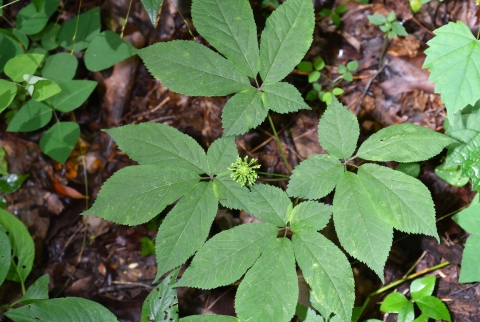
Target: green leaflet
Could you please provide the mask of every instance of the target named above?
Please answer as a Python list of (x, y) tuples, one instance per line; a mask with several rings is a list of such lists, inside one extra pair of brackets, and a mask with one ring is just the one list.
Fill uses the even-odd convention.
[(265, 106), (263, 100), (264, 93), (254, 88), (250, 88), (238, 93), (228, 100), (222, 112), (222, 123), (224, 130), (224, 136), (230, 136), (242, 134), (251, 129), (256, 127), (262, 123), (268, 114), (268, 110)]
[(271, 84), (279, 81), (286, 77), (298, 64), (305, 55), (313, 40), (312, 36), (315, 24), (313, 4), (309, 1), (299, 0), (288, 0), (277, 8), (270, 16), (267, 20), (265, 28), (262, 33), (260, 47), (260, 74), (264, 84)]
[(294, 169), (288, 185), (287, 192), (289, 196), (310, 199), (319, 199), (325, 196), (332, 191), (340, 179), (342, 174), (344, 171), (344, 166), (335, 158), (327, 154), (319, 154), (313, 156), (302, 162)]
[(87, 80), (70, 80), (68, 81), (60, 82), (57, 84), (61, 87), (61, 92), (53, 96), (49, 101), (57, 111), (64, 112), (70, 112), (82, 105), (88, 98), (96, 87), (98, 82)]
[(436, 320), (442, 320), (450, 322), (451, 318), (448, 310), (445, 304), (439, 299), (433, 296), (426, 296), (415, 300), (420, 309), (422, 313)]
[(426, 296), (430, 296), (433, 292), (435, 286), (436, 278), (435, 276), (428, 276), (426, 277), (417, 279), (412, 282), (410, 286), (410, 293), (413, 300), (417, 300), (418, 299)]
[(378, 275), (382, 282), (384, 282), (384, 267), (392, 244), (393, 234), (393, 229), (391, 225), (382, 219), (381, 215), (377, 212), (374, 204), (370, 198), (368, 192), (362, 185), (357, 175), (346, 171), (336, 188), (333, 204), (333, 216), (335, 227), (340, 243), (347, 252), (354, 257), (367, 264)]
[(4, 281), (9, 271), (11, 263), (11, 254), (12, 250), (10, 242), (5, 230), (1, 224), (0, 227), (0, 286)]
[(441, 94), (442, 101), (446, 106), (450, 120), (454, 114), (469, 104), (474, 105), (480, 98), (480, 79), (478, 76), (480, 72), (480, 67), (476, 64), (476, 59), (480, 54), (480, 44), (472, 34), (469, 28), (462, 22), (459, 21), (455, 23), (451, 22), (444, 26), (435, 30), (436, 37), (435, 37), (427, 43), (430, 47), (424, 52), (427, 56), (424, 63), (423, 68), (428, 68), (430, 72), (429, 80), (435, 82), (435, 91)]
[(443, 148), (456, 141), (449, 137), (431, 130), (427, 128), (407, 123), (403, 123), (387, 127), (370, 136), (360, 147), (356, 156), (367, 160), (376, 161), (417, 162), (429, 159), (441, 152)]
[(229, 173), (228, 168), (235, 162), (238, 157), (238, 153), (237, 148), (235, 142), (235, 137), (223, 137), (216, 140), (211, 145), (208, 150), (207, 156), (208, 164), (208, 169), (207, 173), (212, 174), (220, 174)]
[(422, 314), (412, 322), (427, 322), (429, 321), (429, 317), (427, 315), (423, 314)]
[(156, 165), (160, 167), (174, 165), (180, 168), (184, 168), (200, 174), (208, 172), (207, 163), (207, 158), (204, 151), (201, 147), (194, 139), (172, 127), (158, 123), (144, 123), (136, 125), (128, 125), (111, 129), (105, 130), (114, 140), (121, 150), (127, 153), (129, 157), (141, 164), (149, 164)]
[(409, 301), (406, 297), (406, 296), (401, 293), (397, 292), (393, 292), (393, 293), (388, 294), (383, 301), (380, 307), (381, 312), (399, 313), (405, 305), (405, 304), (409, 303)]
[(359, 181), (375, 206), (377, 216), (383, 219), (395, 228), (402, 231), (412, 233), (421, 233), (438, 238), (435, 222), (435, 212), (433, 202), (429, 191), (419, 180), (398, 171), (393, 170), (389, 168), (373, 164), (364, 164), (358, 168), (358, 177)]
[(152, 23), (156, 28), (157, 26), (157, 17), (161, 11), (163, 0), (141, 0), (141, 2), (149, 17)]
[(305, 102), (299, 91), (292, 85), (283, 82), (267, 85), (263, 85), (261, 88), (264, 94), (264, 103), (266, 108), (270, 110), (274, 111), (278, 113), (284, 113), (295, 112), (302, 109), (311, 109)]
[(34, 4), (32, 3), (28, 5), (20, 10), (17, 16), (16, 21), (17, 28), (23, 32), (28, 35), (39, 33), (46, 25), (51, 15), (55, 12), (59, 5), (59, 1), (55, 0), (43, 0), (39, 11), (36, 9)]
[(107, 309), (101, 305), (95, 302), (81, 298), (73, 297), (67, 298), (58, 298), (36, 302), (5, 313), (7, 317), (15, 321), (26, 321), (71, 322), (96, 322), (100, 321), (105, 322), (116, 322), (117, 320), (115, 316)]
[(94, 204), (89, 210), (82, 213), (84, 215), (91, 214), (120, 224), (129, 225), (138, 225), (147, 222), (162, 211), (165, 207), (181, 197), (193, 187), (200, 179), (196, 173), (186, 169), (151, 165), (141, 165), (137, 166), (130, 166), (119, 170), (110, 178), (105, 182)]
[(58, 35), (58, 41), (59, 45), (69, 50), (79, 51), (87, 48), (94, 38), (100, 34), (101, 25), (100, 12), (100, 7), (97, 6), (92, 9), (77, 16), (64, 23)]
[(325, 321), (322, 316), (316, 314), (316, 312), (309, 307), (303, 305), (299, 303), (298, 302), (296, 309), (296, 314), (299, 319), (304, 322), (323, 322)]
[(138, 51), (139, 55), (150, 72), (153, 76), (161, 81), (164, 86), (168, 87), (172, 91), (191, 96), (223, 96), (242, 91), (251, 87), (250, 83), (247, 77), (243, 74), (229, 61), (210, 49), (202, 45), (192, 41), (177, 40), (175, 41), (157, 43)]
[(43, 152), (58, 162), (63, 164), (68, 158), (79, 138), (80, 134), (80, 129), (78, 124), (74, 122), (60, 122), (55, 124), (48, 130), (44, 134), (40, 140), (39, 145)]
[(0, 72), (4, 72), (4, 67), (5, 65), (8, 61), (16, 56), (24, 53), (24, 51), (20, 44), (17, 41), (10, 37), (0, 32), (0, 42), (2, 45), (2, 49), (0, 52)]
[(135, 48), (129, 43), (124, 40), (115, 32), (107, 30), (96, 36), (88, 46), (87, 50), (85, 52), (84, 59), (87, 69), (91, 71), (98, 71), (106, 69), (125, 59), (129, 58), (137, 53), (137, 49)]
[(73, 79), (76, 73), (78, 65), (78, 61), (76, 57), (65, 52), (61, 52), (47, 57), (44, 65), (41, 71), (43, 77), (54, 81), (58, 83), (65, 81), (69, 81)]
[(293, 205), (290, 199), (282, 189), (269, 185), (259, 184), (251, 187), (251, 205), (250, 209), (252, 214), (261, 219), (267, 222), (275, 225), (279, 227), (284, 227), (287, 222), (287, 212), (292, 209)]
[(232, 0), (228, 1), (206, 0), (195, 0), (192, 5), (192, 16), (194, 24), (198, 32), (214, 47), (227, 58), (243, 73), (251, 78), (255, 79), (259, 70), (259, 52), (257, 38), (257, 31), (249, 1), (247, 0)]
[(331, 155), (339, 159), (347, 159), (352, 155), (355, 150), (359, 136), (360, 130), (356, 116), (344, 106), (334, 97), (319, 121), (318, 130), (318, 135), (320, 144)]
[(150, 293), (145, 300), (142, 306), (141, 322), (178, 321), (178, 304), (177, 291), (171, 286), (175, 283), (180, 267), (179, 269), (174, 270), (165, 277), (160, 284), (156, 285), (154, 289)]
[(320, 234), (314, 231), (302, 231), (293, 235), (292, 240), (296, 259), (301, 269), (306, 281), (310, 286), (317, 300), (326, 308), (334, 312), (338, 315), (345, 321), (350, 321), (354, 302), (354, 285), (353, 274), (349, 263), (345, 255), (331, 242)]
[(8, 235), (12, 251), (11, 258), (11, 265), (9, 265), (9, 270), (6, 279), (18, 282), (25, 281), (32, 268), (34, 257), (34, 246), (33, 241), (27, 229), (23, 223), (12, 214), (0, 208), (0, 224)]
[(14, 99), (17, 92), (17, 85), (12, 82), (1, 79), (0, 80), (0, 113), (8, 107)]
[(51, 282), (48, 274), (37, 279), (27, 290), (20, 300), (25, 305), (36, 302), (46, 300), (48, 299), (48, 284)]
[(452, 168), (457, 166), (462, 163), (461, 158), (459, 158), (459, 153), (464, 149), (466, 145), (473, 140), (479, 140), (480, 136), (479, 137), (480, 132), (478, 131), (467, 129), (460, 130), (453, 130), (449, 135), (460, 142), (457, 144), (453, 144), (449, 147), (446, 159), (445, 160), (445, 168)]
[(399, 312), (397, 319), (397, 322), (408, 322), (413, 320), (415, 312), (414, 311), (414, 307), (412, 302), (409, 301), (405, 303)]
[(37, 102), (34, 100), (30, 100), (17, 112), (10, 122), (7, 128), (7, 131), (12, 132), (26, 132), (33, 131), (39, 129), (48, 124), (51, 119), (53, 114), (51, 108), (47, 105), (41, 102)]
[(16, 56), (7, 62), (4, 68), (4, 71), (6, 75), (16, 82), (24, 82), (24, 75), (27, 74), (31, 75), (34, 74), (38, 67), (44, 59), (44, 55), (40, 54), (24, 54)]
[[(27, 86), (27, 90), (31, 94), (33, 99), (37, 101), (42, 101), (55, 95), (61, 92), (61, 88), (54, 82), (50, 80), (44, 79), (34, 76), (30, 78), (25, 75), (27, 82), (32, 82), (31, 85)], [(32, 89), (33, 86), (33, 91)]]
[(298, 280), (296, 270), (295, 259), (292, 245), (289, 239), (283, 238), (279, 238), (272, 241), (272, 244), (265, 251), (247, 273), (238, 288), (235, 300), (235, 307), (238, 318), (242, 321), (263, 321), (290, 322), (294, 314), (296, 305), (298, 298)]
[(466, 175), (472, 178), (477, 177), (480, 169), (480, 132), (468, 142), (464, 145), (460, 145), (462, 146), (452, 154), (452, 159), (454, 163), (461, 164), (462, 168), (462, 175), (465, 176)]
[(168, 214), (163, 221), (158, 231), (156, 243), (157, 274), (156, 279), (160, 278), (164, 273), (182, 264), (202, 246), (207, 238), (218, 208), (218, 201), (213, 191), (213, 182), (200, 182), (182, 198)]
[(472, 205), (453, 216), (452, 219), (465, 230), (472, 234), (480, 235), (480, 216), (477, 215), (480, 211), (480, 204), (476, 204)]
[(248, 188), (244, 186), (242, 187), (239, 183), (235, 181), (229, 176), (225, 175), (226, 176), (217, 176), (213, 181), (215, 194), (216, 194), (218, 198), (221, 205), (230, 209), (244, 210), (248, 212), (251, 212), (252, 203)]
[(42, 33), (43, 34), (41, 42), (42, 47), (46, 50), (52, 50), (56, 49), (59, 45), (57, 41), (57, 37), (60, 31), (61, 27), (58, 23), (56, 23), (52, 22), (46, 26)]
[(240, 322), (239, 320), (235, 318), (230, 316), (216, 315), (194, 315), (196, 316), (191, 316), (183, 318), (180, 319), (181, 322)]
[(323, 229), (327, 224), (331, 216), (332, 212), (332, 206), (317, 202), (313, 201), (306, 201), (297, 205), (290, 213), (289, 217), (290, 225), (290, 229), (294, 232), (298, 232), (302, 230), (309, 230), (318, 231)]
[(238, 226), (220, 233), (216, 235), (212, 238), (198, 251), (191, 264), (184, 273), (181, 279), (174, 286), (176, 287), (185, 286), (209, 289), (229, 284), (237, 281), (256, 260), (265, 249), (269, 245), (277, 238), (277, 227), (267, 223), (252, 223)]

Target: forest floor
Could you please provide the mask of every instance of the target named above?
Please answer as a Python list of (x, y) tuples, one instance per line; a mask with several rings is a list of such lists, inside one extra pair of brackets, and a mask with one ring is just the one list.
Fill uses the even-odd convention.
[[(81, 66), (77, 77), (99, 81), (98, 89), (74, 115), (81, 128), (81, 139), (65, 165), (61, 165), (41, 153), (38, 144), (43, 130), (27, 133), (7, 133), (4, 121), (0, 122), (0, 146), (6, 150), (10, 173), (29, 174), (29, 179), (13, 194), (4, 194), (8, 209), (25, 223), (34, 240), (36, 249), (35, 266), (27, 281), (27, 286), (45, 273), (51, 276), (50, 297), (77, 296), (91, 299), (106, 306), (122, 321), (139, 321), (142, 303), (152, 288), (152, 281), (156, 273), (155, 255), (151, 251), (151, 240), (155, 241), (156, 230), (168, 208), (154, 220), (145, 225), (133, 227), (120, 226), (92, 216), (84, 217), (78, 215), (92, 204), (103, 182), (119, 169), (133, 163), (101, 129), (145, 122), (160, 122), (172, 126), (193, 137), (205, 148), (222, 135), (221, 112), (227, 98), (187, 97), (170, 91), (150, 75), (138, 57), (132, 57), (103, 72), (91, 73)], [(479, 10), (474, 0), (429, 2), (414, 16), (406, 0), (377, 0), (368, 5), (347, 1), (340, 28), (334, 26), (330, 18), (317, 18), (313, 44), (304, 60), (312, 61), (321, 56), (326, 62), (325, 73), (334, 78), (337, 74), (337, 66), (355, 59), (360, 63), (352, 81), (339, 84), (346, 91), (338, 99), (357, 114), (361, 129), (360, 141), (388, 125), (411, 122), (443, 133), (445, 110), (439, 96), (434, 93), (434, 84), (428, 81), (428, 72), (422, 68), (426, 44), (434, 35), (433, 30), (451, 21), (461, 20), (476, 32), (478, 26)], [(473, 196), (469, 186), (453, 187), (437, 177), (433, 169), (441, 163), (443, 154), (433, 159), (422, 163), (419, 178), (431, 191), (437, 213), (440, 245), (431, 237), (395, 233), (393, 246), (385, 268), (385, 285), (401, 278), (408, 272), (418, 272), (448, 260), (451, 264), (432, 273), (439, 281), (435, 294), (446, 303), (456, 322), (480, 322), (480, 284), (457, 284), (463, 249), (468, 234), (451, 220), (450, 215), (469, 204)], [(190, 18), (188, 5), (174, 1), (165, 1), (158, 29), (153, 28), (139, 1), (133, 1), (125, 39), (138, 48), (160, 41), (176, 39), (192, 39), (185, 21), (196, 36), (196, 41), (206, 43), (195, 32)], [(325, 109), (325, 104), (317, 100), (308, 103), (313, 109), (288, 115), (272, 114), (289, 162), (293, 167), (313, 154), (325, 153), (317, 139), (317, 122)], [(182, 288), (178, 289), (180, 316), (210, 313), (234, 315), (235, 284), (210, 291)], [(267, 120), (260, 127), (236, 138), (239, 154), (257, 158), (264, 172), (288, 173)], [(387, 15), (392, 9), (405, 27), (409, 35), (388, 41), (384, 67), (379, 69), (379, 55), (384, 40), (382, 32), (368, 21), (367, 16), (375, 13)], [(104, 26), (119, 32), (130, 1), (82, 1), (82, 12), (97, 5), (101, 7)], [(355, 276), (356, 305), (361, 305), (368, 295), (382, 287), (379, 278), (364, 265), (350, 258)], [(212, 233), (252, 220), (247, 213), (220, 208), (212, 229)], [(11, 302), (22, 295), (18, 283), (6, 282), (0, 289), (0, 303)], [(382, 294), (372, 300), (363, 317), (396, 321), (396, 315), (381, 315), (378, 304), (386, 294)], [(305, 95), (311, 88), (306, 74), (294, 70), (286, 79)], [(261, 0), (251, 0), (259, 32), (272, 8), (262, 8)], [(67, 2), (62, 19), (68, 19), (76, 15), (79, 2)], [(315, 0), (316, 12), (341, 2)], [(7, 14), (14, 18), (22, 2), (8, 7)], [(325, 234), (335, 241), (332, 229), (327, 227)], [(408, 283), (397, 287), (401, 291), (408, 289)], [(288, 182), (278, 182), (279, 187), (286, 188)], [(306, 292), (308, 286), (303, 282), (302, 292)], [(331, 195), (323, 201), (331, 203)], [(396, 163), (388, 163), (394, 169)]]

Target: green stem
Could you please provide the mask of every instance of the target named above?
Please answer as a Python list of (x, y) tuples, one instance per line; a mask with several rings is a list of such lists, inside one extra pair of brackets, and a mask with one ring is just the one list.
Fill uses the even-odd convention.
[(131, 8), (132, 2), (132, 0), (130, 0), (130, 1), (127, 13), (125, 20), (125, 22), (121, 30), (120, 38), (123, 38), (125, 28), (128, 21), (129, 16)]
[(290, 180), (287, 178), (270, 178), (272, 179), (266, 178), (258, 178), (258, 180), (265, 182), (277, 182)]
[(480, 27), (477, 32), (477, 34), (476, 39), (479, 40), (480, 36)]
[(466, 206), (464, 206), (452, 212), (437, 219), (436, 222), (438, 222), (453, 215), (454, 215), (459, 212), (468, 207), (470, 206), (468, 205)]
[(285, 152), (284, 151), (277, 133), (272, 119), (270, 115), (270, 113), (268, 113), (268, 119), (277, 142), (277, 144), (280, 150), (285, 165), (290, 173), (292, 172), (292, 170), (286, 158)]
[(18, 269), (18, 267), (13, 260), (13, 257), (11, 260), (11, 265), (13, 265), (14, 266), (20, 281), (22, 291), (22, 295), (24, 295), (26, 291), (25, 288), (24, 282), (20, 273)]
[(15, 0), (11, 2), (2, 6), (0, 6), (0, 9), (2, 9), (10, 5), (20, 1), (21, 0)]
[(76, 38), (76, 37), (78, 30), (80, 15), (82, 3), (82, 0), (80, 0), (78, 10), (76, 22), (76, 25), (74, 35), (72, 38), (73, 43), (72, 45), (72, 49), (70, 54), (73, 55), (74, 53), (74, 49)]
[(286, 178), (290, 178), (290, 176), (282, 174), (271, 173), (267, 172), (263, 172), (257, 171), (257, 174), (259, 174), (273, 176), (281, 177)]

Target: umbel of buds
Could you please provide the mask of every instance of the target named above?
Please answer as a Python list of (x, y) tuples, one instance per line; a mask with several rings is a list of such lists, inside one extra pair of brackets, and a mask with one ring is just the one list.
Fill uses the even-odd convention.
[(248, 162), (248, 156), (244, 156), (246, 157), (242, 160), (240, 157), (227, 169), (231, 171), (231, 178), (242, 186), (248, 185), (253, 185), (258, 177), (258, 176), (254, 169), (260, 168), (260, 165), (253, 165), (257, 160), (253, 158)]

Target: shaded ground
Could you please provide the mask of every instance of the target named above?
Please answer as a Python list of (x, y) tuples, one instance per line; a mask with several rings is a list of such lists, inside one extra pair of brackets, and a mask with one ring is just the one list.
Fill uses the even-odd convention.
[[(27, 286), (44, 273), (51, 276), (50, 296), (80, 296), (100, 302), (114, 312), (121, 321), (139, 321), (142, 302), (152, 288), (151, 283), (156, 272), (154, 255), (140, 256), (143, 237), (154, 239), (161, 218), (146, 225), (135, 227), (120, 226), (98, 219), (80, 217), (80, 213), (88, 206), (81, 196), (88, 195), (93, 201), (102, 183), (117, 170), (132, 163), (100, 129), (143, 122), (159, 122), (173, 126), (193, 137), (205, 148), (222, 135), (221, 114), (226, 98), (187, 97), (171, 92), (151, 77), (137, 58), (131, 58), (104, 72), (91, 74), (82, 69), (77, 76), (96, 80), (101, 84), (85, 105), (76, 111), (75, 117), (82, 130), (81, 142), (63, 167), (39, 152), (38, 141), (42, 132), (19, 134), (6, 133), (4, 121), (0, 125), (0, 146), (7, 150), (10, 173), (29, 173), (30, 177), (21, 189), (6, 197), (9, 211), (15, 214), (27, 225), (36, 245), (35, 267), (27, 282)], [(344, 82), (340, 85), (346, 92), (339, 99), (357, 114), (362, 130), (361, 141), (385, 126), (403, 122), (415, 123), (442, 132), (445, 112), (438, 95), (433, 94), (434, 85), (427, 80), (427, 72), (421, 69), (427, 41), (433, 37), (432, 30), (452, 21), (461, 20), (476, 31), (478, 12), (474, 1), (432, 1), (413, 17), (406, 1), (384, 0), (365, 5), (350, 1), (340, 29), (336, 29), (329, 18), (318, 19), (312, 47), (304, 60), (312, 61), (321, 55), (326, 61), (328, 74), (336, 76), (336, 65), (356, 59), (360, 66), (351, 83)], [(434, 273), (439, 277), (437, 296), (445, 301), (457, 322), (480, 321), (480, 284), (457, 284), (462, 253), (467, 234), (447, 216), (437, 223), (442, 242), (439, 246), (432, 238), (416, 235), (405, 236), (397, 232), (385, 271), (387, 283), (399, 279), (413, 266), (417, 272), (447, 260), (452, 264)], [(324, 152), (317, 140), (318, 119), (325, 107), (322, 102), (311, 102), (312, 110), (288, 115), (272, 115), (290, 163), (294, 166), (313, 154)], [(126, 31), (127, 39), (137, 47), (173, 39), (192, 39), (184, 22), (176, 9), (181, 9), (191, 29), (187, 3), (165, 2), (159, 29), (154, 31), (138, 1), (134, 1)], [(469, 187), (458, 188), (450, 186), (438, 178), (432, 170), (441, 162), (442, 155), (422, 164), (420, 178), (431, 190), (439, 219), (469, 204), (472, 196)], [(209, 313), (235, 315), (233, 303), (236, 285), (209, 291), (178, 289), (181, 315)], [(258, 158), (264, 172), (287, 173), (268, 124), (264, 124), (236, 140), (240, 154)], [(394, 9), (410, 36), (392, 41), (387, 50), (386, 67), (378, 74), (378, 58), (383, 42), (381, 30), (368, 23), (366, 16), (375, 13), (385, 14)], [(121, 28), (120, 20), (125, 17), (129, 1), (83, 1), (82, 11), (97, 5), (101, 6), (104, 25)], [(379, 279), (364, 265), (354, 262), (353, 267), (356, 280), (356, 305), (361, 305), (367, 295), (381, 287)], [(220, 209), (211, 234), (252, 219), (247, 213)], [(6, 282), (0, 289), (0, 303), (11, 302), (20, 297), (19, 284)], [(305, 94), (310, 88), (306, 76), (295, 71), (286, 79)], [(252, 4), (260, 31), (270, 9), (262, 9), (261, 0), (252, 0)], [(381, 317), (377, 303), (382, 300), (381, 296), (373, 300), (364, 317)], [(78, 3), (68, 3), (62, 19), (74, 17)], [(334, 1), (315, 1), (317, 10), (334, 5)], [(22, 6), (18, 4), (8, 9), (12, 17)], [(326, 228), (325, 234), (335, 240), (332, 226)], [(383, 316), (385, 321), (396, 321), (396, 316)], [(287, 182), (280, 182), (279, 186), (286, 188)], [(404, 291), (409, 285), (402, 285), (399, 290)], [(324, 200), (331, 204), (331, 195)], [(197, 36), (196, 41), (205, 42)]]

